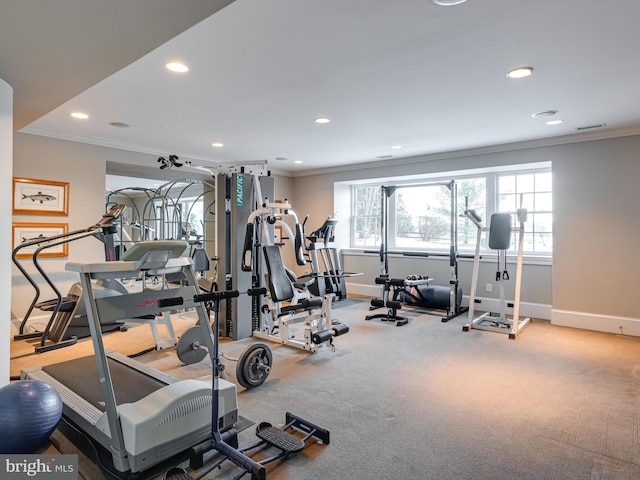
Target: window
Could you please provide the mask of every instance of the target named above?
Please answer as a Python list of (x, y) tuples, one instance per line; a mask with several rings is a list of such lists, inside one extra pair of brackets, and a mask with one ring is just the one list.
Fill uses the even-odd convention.
[[(515, 221), (517, 209), (522, 208), (527, 209), (527, 218), (525, 222), (524, 245), (523, 250), (528, 253), (548, 254), (552, 252), (552, 192), (551, 171), (511, 174), (498, 176), (498, 211), (512, 213)], [(518, 236), (512, 236), (512, 249), (517, 248), (516, 243)]]
[(353, 208), (352, 217), (354, 220), (352, 231), (352, 246), (363, 247), (375, 247), (380, 245), (381, 223), (381, 208), (382, 204), (381, 199), (382, 194), (381, 190), (381, 186), (366, 186), (352, 188)]
[[(387, 235), (387, 249), (391, 251), (447, 251), (451, 245), (452, 231), (452, 218), (456, 219), (455, 232), (458, 251), (473, 252), (477, 238), (477, 228), (464, 214), (465, 210), (473, 208), (480, 217), (484, 225), (488, 225), (491, 214), (495, 212), (513, 213), (513, 225), (517, 226), (517, 210), (522, 207), (527, 209), (527, 218), (525, 224), (524, 251), (528, 254), (549, 255), (552, 251), (552, 204), (551, 169), (546, 167), (534, 170), (518, 170), (462, 176), (453, 176), (454, 180), (438, 180), (409, 184), (383, 184), (355, 185), (351, 187), (352, 205), (352, 230), (351, 246), (355, 248), (378, 248), (383, 240), (381, 229), (384, 205), (383, 199), (388, 196)], [(516, 249), (518, 236), (512, 235), (512, 249)], [(485, 250), (486, 238), (483, 237), (481, 248)], [(452, 205), (452, 197), (458, 201)]]

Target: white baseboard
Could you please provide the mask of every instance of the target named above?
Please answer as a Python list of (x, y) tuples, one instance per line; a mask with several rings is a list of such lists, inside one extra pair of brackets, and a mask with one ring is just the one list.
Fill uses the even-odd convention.
[[(37, 315), (35, 316), (30, 316), (28, 321), (25, 327), (25, 332), (28, 333), (34, 331), (42, 331), (45, 327), (50, 318), (48, 315)], [(18, 334), (22, 320), (21, 318), (15, 318), (11, 320), (11, 338)]]
[(348, 293), (370, 297), (374, 298), (379, 296), (381, 293), (381, 286), (377, 285), (371, 285), (350, 283), (346, 282), (345, 286)]
[(553, 309), (551, 323), (556, 325), (618, 334), (634, 336), (640, 336), (640, 319), (636, 318), (615, 316), (582, 312)]
[[(520, 317), (529, 317), (534, 319), (551, 320), (552, 316), (552, 306), (550, 305), (525, 302), (520, 302)], [(485, 311), (498, 312), (500, 311), (500, 303), (498, 299), (478, 297), (481, 303), (475, 305), (475, 310), (485, 312)], [(463, 299), (463, 304), (468, 305), (469, 298), (465, 296)], [(507, 315), (513, 313), (513, 308), (507, 308), (506, 311)], [(507, 299), (507, 303), (511, 302)]]
[(11, 322), (11, 337), (9, 338), (12, 338), (19, 333), (19, 329), (21, 322), (21, 320), (17, 319), (12, 319)]
[[(520, 316), (546, 320), (552, 320), (552, 306), (550, 305), (521, 302), (520, 307)], [(346, 285), (348, 293), (372, 297), (380, 297), (382, 289), (381, 286), (375, 285), (356, 284), (348, 283)], [(475, 305), (475, 309), (482, 312), (489, 311), (495, 312), (500, 310), (499, 299), (477, 297), (481, 303)], [(464, 296), (462, 302), (466, 307), (469, 303), (469, 296)], [(512, 313), (512, 309), (508, 307), (506, 314)]]

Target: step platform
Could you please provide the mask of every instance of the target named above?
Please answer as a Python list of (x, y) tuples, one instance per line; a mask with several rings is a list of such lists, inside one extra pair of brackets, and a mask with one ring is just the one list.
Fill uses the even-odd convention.
[(287, 453), (292, 453), (297, 452), (303, 449), (305, 445), (303, 440), (274, 426), (267, 422), (261, 422), (256, 429), (256, 436), (269, 444), (278, 448)]

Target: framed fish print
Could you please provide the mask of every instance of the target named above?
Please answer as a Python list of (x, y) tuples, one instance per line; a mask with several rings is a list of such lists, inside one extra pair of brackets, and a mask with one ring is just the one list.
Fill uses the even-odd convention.
[[(12, 224), (13, 230), (13, 250), (22, 244), (29, 242), (31, 244), (20, 249), (16, 254), (16, 258), (30, 258), (42, 244), (35, 242), (39, 239), (45, 240), (50, 237), (63, 234), (68, 232), (68, 224), (64, 223), (37, 223), (15, 222)], [(61, 245), (52, 246), (51, 248), (43, 249), (37, 257), (40, 258), (68, 257), (68, 242)]]
[(69, 184), (64, 182), (60, 182), (20, 178), (13, 177), (13, 214), (28, 214), (47, 215), (68, 216), (69, 192)]

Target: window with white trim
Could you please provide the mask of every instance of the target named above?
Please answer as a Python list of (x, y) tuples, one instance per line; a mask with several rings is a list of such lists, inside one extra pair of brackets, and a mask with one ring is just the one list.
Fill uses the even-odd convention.
[[(527, 218), (525, 224), (523, 252), (527, 254), (539, 254), (550, 255), (552, 251), (552, 190), (551, 171), (504, 174), (498, 176), (497, 197), (498, 211), (512, 214), (515, 219), (517, 209), (522, 208), (527, 209)], [(512, 249), (516, 247), (515, 243), (517, 239), (512, 236)]]
[[(473, 209), (480, 217), (484, 225), (488, 225), (491, 214), (497, 212), (513, 214), (513, 225), (517, 226), (516, 212), (520, 208), (527, 208), (527, 219), (525, 223), (524, 251), (526, 255), (550, 256), (552, 251), (552, 193), (551, 168), (546, 166), (538, 169), (512, 170), (478, 174), (452, 176), (446, 179), (431, 178), (423, 182), (414, 180), (410, 183), (397, 183), (380, 182), (351, 186), (352, 211), (351, 248), (378, 248), (383, 240), (382, 226), (385, 191), (388, 197), (387, 234), (387, 251), (448, 251), (451, 245), (451, 222), (455, 216), (457, 231), (457, 249), (462, 252), (475, 250), (477, 227), (463, 215), (466, 209)], [(512, 237), (512, 249), (516, 247), (517, 236)], [(486, 237), (483, 237), (481, 249), (486, 250)], [(452, 194), (456, 194), (457, 204), (452, 206)], [(449, 183), (455, 183), (455, 189), (450, 188)]]

